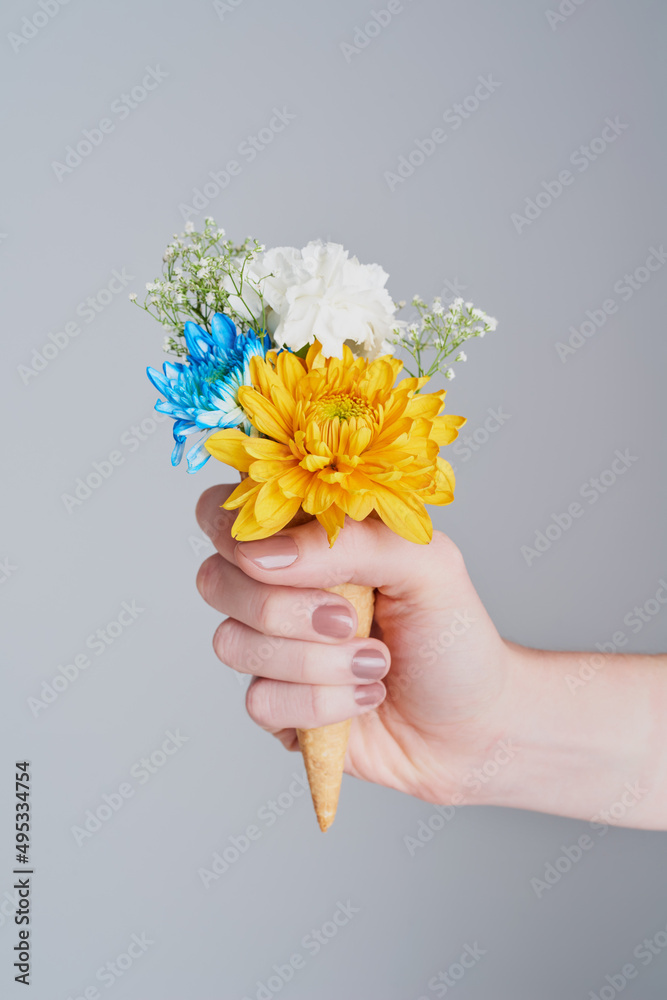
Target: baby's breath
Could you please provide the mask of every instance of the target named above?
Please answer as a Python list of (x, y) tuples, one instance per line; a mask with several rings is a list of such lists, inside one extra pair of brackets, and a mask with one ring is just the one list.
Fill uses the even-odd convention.
[(450, 380), (455, 377), (454, 368), (446, 366), (446, 359), (456, 351), (454, 362), (466, 362), (467, 354), (459, 349), (466, 341), (474, 337), (481, 337), (497, 328), (497, 321), (469, 302), (457, 297), (446, 309), (439, 297), (435, 298), (430, 309), (425, 301), (416, 294), (412, 300), (412, 305), (417, 312), (419, 319), (409, 324), (403, 323), (395, 328), (394, 343), (414, 359), (415, 372), (405, 369), (408, 375), (432, 377), (437, 371)]
[[(224, 313), (232, 317), (238, 330), (244, 333), (251, 329), (259, 332), (265, 328), (265, 309), (259, 286), (248, 275), (248, 266), (264, 248), (257, 240), (248, 237), (239, 245), (228, 239), (224, 229), (218, 227), (213, 218), (206, 217), (203, 231), (196, 231), (192, 222), (186, 223), (184, 233), (176, 234), (164, 251), (162, 275), (146, 285), (147, 293), (143, 302), (138, 302), (135, 293), (129, 298), (160, 322), (168, 333), (163, 344), (166, 351), (181, 356), (187, 355), (184, 337), (184, 323), (190, 319), (210, 332), (210, 321), (215, 313)], [(241, 316), (235, 306), (239, 301), (247, 313)], [(248, 299), (252, 299), (253, 309), (249, 306)]]

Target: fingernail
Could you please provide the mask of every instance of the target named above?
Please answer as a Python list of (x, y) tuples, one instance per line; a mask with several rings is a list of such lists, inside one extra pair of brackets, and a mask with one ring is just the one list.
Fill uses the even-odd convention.
[(387, 665), (386, 660), (382, 652), (374, 648), (369, 647), (358, 650), (354, 655), (351, 662), (352, 673), (359, 678), (377, 680), (385, 674)]
[(237, 543), (237, 550), (246, 558), (260, 568), (265, 570), (286, 568), (294, 563), (298, 556), (298, 550), (295, 541), (291, 536), (278, 534), (265, 539), (248, 542)]
[(355, 624), (353, 616), (345, 606), (338, 604), (325, 604), (317, 607), (312, 614), (312, 624), (315, 631), (322, 635), (334, 638), (348, 638), (355, 628)]
[(354, 696), (357, 704), (365, 706), (378, 705), (384, 700), (385, 694), (385, 688), (380, 682), (368, 685), (360, 685), (355, 688)]

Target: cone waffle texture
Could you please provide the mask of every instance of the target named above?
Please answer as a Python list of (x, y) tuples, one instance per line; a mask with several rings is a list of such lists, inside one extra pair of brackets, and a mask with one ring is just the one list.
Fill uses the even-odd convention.
[[(295, 729), (303, 757), (314, 807), (320, 829), (325, 833), (335, 819), (344, 769), (344, 763), (351, 725), (351, 719), (342, 722), (312, 729)], [(345, 583), (326, 589), (347, 599), (355, 608), (358, 620), (356, 637), (369, 637), (373, 618), (375, 597), (373, 588), (349, 583)], [(312, 521), (314, 517), (300, 509), (287, 526), (292, 527)], [(240, 472), (241, 481), (248, 477), (246, 472)]]
[[(336, 814), (351, 723), (351, 720), (312, 729), (296, 729), (308, 778), (312, 798), (320, 829), (324, 832), (332, 825)], [(357, 637), (369, 637), (373, 617), (374, 605), (374, 590), (370, 587), (347, 583), (331, 587), (326, 590), (344, 597), (355, 607), (358, 619)]]

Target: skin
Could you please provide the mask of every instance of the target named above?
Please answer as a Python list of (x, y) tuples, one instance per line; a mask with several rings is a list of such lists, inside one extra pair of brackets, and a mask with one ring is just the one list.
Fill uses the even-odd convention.
[[(230, 535), (235, 513), (220, 509), (234, 486), (209, 488), (198, 501), (197, 519), (218, 550), (200, 568), (196, 584), (205, 601), (226, 617), (214, 634), (213, 647), (220, 660), (235, 670), (254, 675), (245, 702), (251, 718), (291, 750), (298, 750), (295, 728), (311, 728), (353, 718), (345, 770), (357, 778), (387, 786), (435, 804), (480, 804), (509, 806), (632, 827), (667, 830), (667, 741), (663, 722), (667, 715), (667, 656), (605, 654), (590, 654), (530, 649), (502, 640), (475, 591), (458, 548), (446, 535), (436, 531), (430, 544), (422, 547), (398, 537), (378, 520), (350, 521), (331, 549), (324, 531), (316, 521), (280, 531), (294, 540), (299, 555), (288, 568), (263, 569), (252, 560), (261, 542), (237, 543)], [(353, 639), (357, 615), (347, 601), (322, 589), (345, 581), (376, 587), (375, 614), (371, 639)], [(339, 606), (354, 618), (349, 637), (331, 638), (319, 634), (312, 625), (312, 613), (322, 604)], [(351, 669), (353, 654), (369, 647), (384, 654), (387, 667), (381, 681), (356, 678)], [(355, 692), (376, 696), (374, 704), (358, 704)]]

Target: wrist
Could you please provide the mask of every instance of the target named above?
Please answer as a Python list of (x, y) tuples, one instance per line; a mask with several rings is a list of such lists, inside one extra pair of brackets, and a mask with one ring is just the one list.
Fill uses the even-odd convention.
[[(478, 803), (528, 809), (590, 820), (606, 814), (623, 826), (662, 826), (667, 818), (662, 816), (667, 767), (659, 725), (667, 708), (666, 666), (657, 657), (605, 655), (600, 672), (593, 671), (590, 681), (580, 686), (572, 683), (582, 661), (591, 661), (591, 653), (556, 653), (529, 649), (507, 642), (507, 682), (487, 724), (492, 741), (485, 749), (486, 759), (478, 766), (489, 775), (474, 798)], [(498, 751), (504, 744), (506, 751), (498, 768)], [(616, 805), (625, 802), (625, 811)]]

